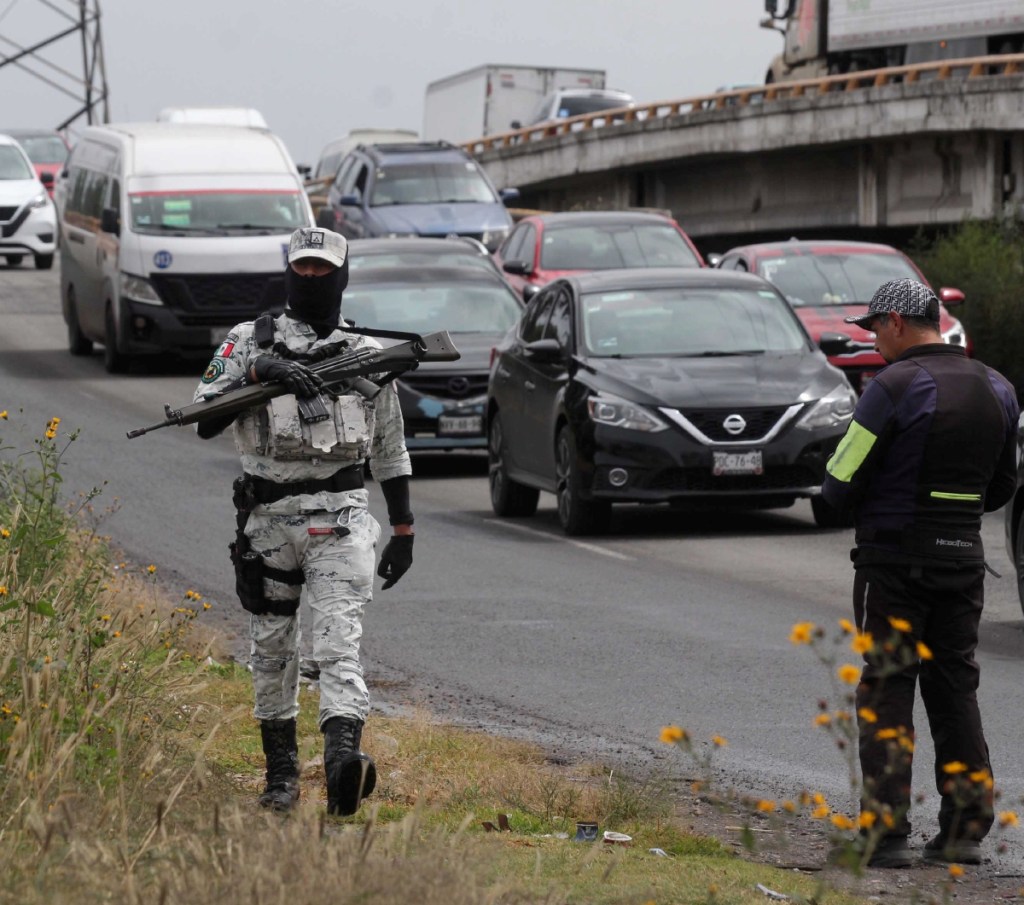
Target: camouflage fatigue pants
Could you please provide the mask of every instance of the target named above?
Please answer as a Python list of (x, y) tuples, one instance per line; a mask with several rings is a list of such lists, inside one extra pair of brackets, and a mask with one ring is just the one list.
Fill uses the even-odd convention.
[[(275, 600), (297, 600), (304, 586), (310, 610), (313, 656), (320, 666), (320, 725), (335, 715), (365, 720), (370, 703), (359, 660), (363, 609), (372, 597), (375, 550), (381, 528), (366, 508), (366, 491), (354, 491), (347, 495), (354, 504), (339, 511), (268, 515), (261, 506), (251, 513), (245, 530), (254, 551), (264, 553), (267, 565), (286, 570), (302, 569), (306, 583), (301, 587), (265, 580), (266, 597)], [(298, 691), (300, 630), (298, 612), (294, 616), (254, 615), (250, 617), (251, 659), (255, 698), (254, 716), (261, 720), (293, 719), (298, 713)]]

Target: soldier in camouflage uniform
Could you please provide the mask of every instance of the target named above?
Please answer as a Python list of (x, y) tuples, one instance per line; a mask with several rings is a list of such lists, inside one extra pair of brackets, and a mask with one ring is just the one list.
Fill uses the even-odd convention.
[[(383, 491), (394, 534), (382, 552), (379, 570), (387, 590), (406, 572), (412, 563), (413, 519), (409, 506), (410, 465), (399, 402), (393, 384), (387, 384), (372, 401), (359, 393), (321, 394), (321, 380), (305, 364), (339, 352), (380, 347), (374, 339), (346, 332), (340, 317), (341, 297), (348, 278), (347, 243), (341, 235), (324, 229), (302, 228), (291, 235), (286, 272), (288, 302), (284, 314), (234, 326), (216, 352), (195, 392), (195, 400), (249, 383), (281, 381), (290, 392), (242, 414), (198, 425), (200, 437), (215, 437), (231, 423), (244, 474), (235, 484), (240, 530), (233, 552), (240, 598), (249, 612), (255, 708), (267, 762), (266, 785), (259, 804), (288, 812), (299, 798), (299, 770), (296, 740), (299, 676), (298, 600), (304, 583), (312, 619), (313, 655), (320, 669), (319, 725), (324, 734), (329, 813), (353, 814), (375, 785), (374, 763), (359, 747), (369, 701), (359, 659), (363, 607), (371, 600), (375, 548), (381, 528), (368, 510), (363, 478), (365, 462)], [(307, 401), (325, 403), (325, 419), (307, 421), (302, 410)]]

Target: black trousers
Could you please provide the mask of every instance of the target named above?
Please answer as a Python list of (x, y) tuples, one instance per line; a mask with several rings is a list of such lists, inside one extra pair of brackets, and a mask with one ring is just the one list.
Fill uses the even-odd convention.
[[(885, 563), (858, 566), (854, 586), (854, 611), (859, 630), (870, 633), (876, 646), (864, 656), (865, 665), (856, 693), (859, 734), (859, 754), (863, 780), (862, 811), (888, 807), (894, 821), (887, 831), (892, 835), (909, 835), (914, 728), (913, 715), (915, 688), (918, 678), (935, 748), (935, 781), (941, 800), (938, 826), (944, 838), (981, 840), (994, 823), (991, 767), (977, 700), (980, 670), (974, 658), (983, 603), (984, 566), (971, 564), (956, 568)], [(923, 642), (932, 654), (931, 660), (919, 655), (918, 642)], [(892, 627), (890, 618), (908, 623), (909, 632)]]

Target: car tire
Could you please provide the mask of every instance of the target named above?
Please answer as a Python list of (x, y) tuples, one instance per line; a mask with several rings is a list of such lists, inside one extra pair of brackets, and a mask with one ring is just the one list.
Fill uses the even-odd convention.
[(42, 254), (40, 255), (35, 255), (34, 258), (35, 268), (38, 270), (48, 270), (52, 268), (54, 259), (54, 254)]
[(66, 298), (65, 318), (66, 322), (69, 353), (74, 356), (86, 356), (92, 354), (93, 344), (81, 331), (73, 286), (68, 286)]
[(6, 255), (6, 261), (7, 265), (13, 267), (17, 266), (21, 264), (24, 257), (24, 255)]
[(490, 423), (488, 435), (489, 485), (492, 508), (496, 515), (502, 517), (531, 517), (536, 511), (539, 499), (539, 490), (522, 484), (511, 479), (508, 475), (504, 464), (506, 455), (500, 414), (495, 414)]
[(1024, 614), (1024, 511), (1022, 511), (1018, 519), (1014, 549), (1014, 565), (1016, 572), (1018, 596), (1022, 610)]
[(820, 496), (811, 497), (811, 507), (814, 520), (817, 526), (824, 529), (832, 529), (849, 528), (853, 526), (853, 514), (842, 514), (828, 504), (826, 500)]
[(587, 500), (582, 497), (578, 454), (574, 438), (568, 426), (563, 426), (559, 432), (556, 444), (556, 492), (559, 520), (566, 535), (576, 536), (605, 533), (610, 525), (611, 503), (605, 501)]
[(105, 317), (104, 352), (104, 365), (107, 372), (113, 374), (122, 374), (128, 370), (130, 363), (130, 357), (120, 352), (117, 347), (117, 331), (112, 306), (108, 306)]

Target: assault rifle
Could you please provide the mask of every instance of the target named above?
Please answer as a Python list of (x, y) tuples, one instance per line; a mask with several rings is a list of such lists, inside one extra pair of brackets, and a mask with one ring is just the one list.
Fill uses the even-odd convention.
[[(378, 392), (381, 387), (366, 379), (367, 375), (385, 372), (391, 374), (414, 370), (421, 361), (455, 361), (461, 357), (447, 331), (441, 331), (384, 349), (365, 349), (343, 353), (308, 366), (323, 382), (325, 390), (345, 391), (352, 389), (370, 398)], [(211, 419), (228, 417), (264, 403), (288, 392), (283, 383), (273, 382), (240, 387), (211, 394), (202, 400), (175, 410), (167, 403), (164, 407), (166, 420), (156, 425), (129, 431), (126, 437), (133, 438), (170, 425), (185, 426)]]

